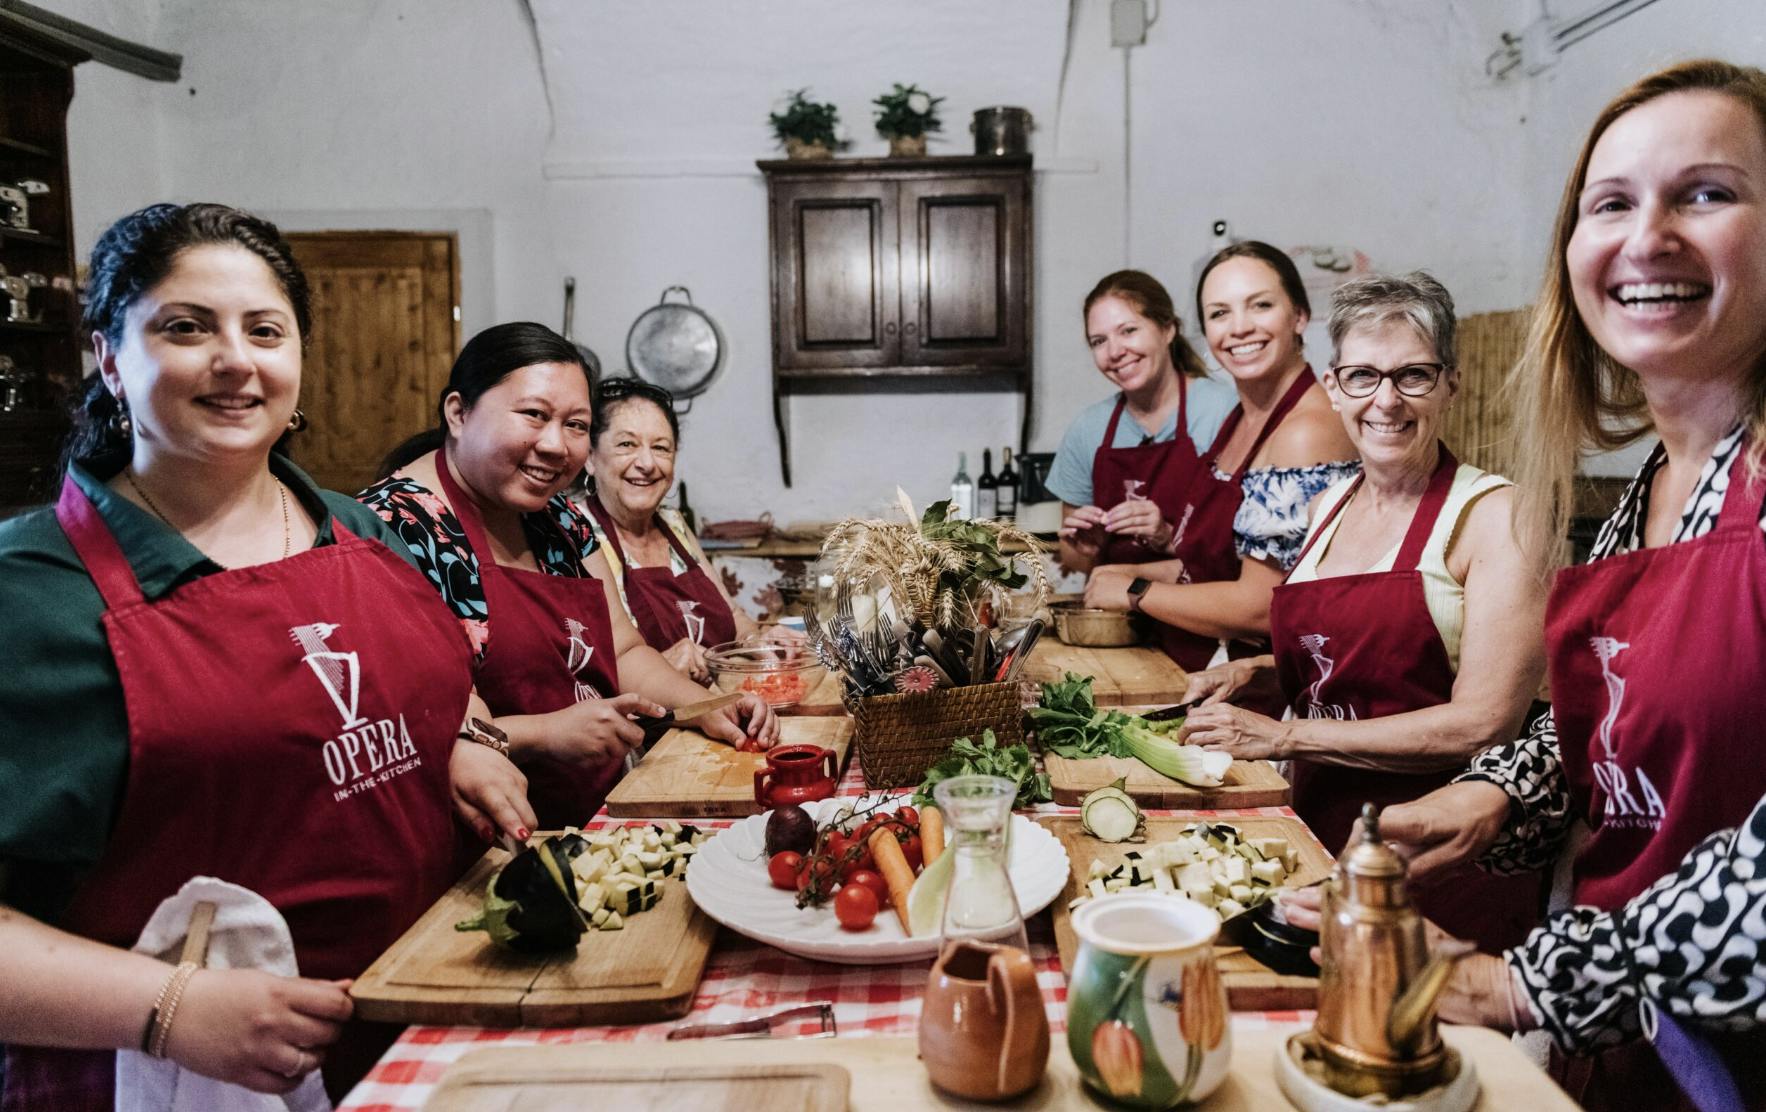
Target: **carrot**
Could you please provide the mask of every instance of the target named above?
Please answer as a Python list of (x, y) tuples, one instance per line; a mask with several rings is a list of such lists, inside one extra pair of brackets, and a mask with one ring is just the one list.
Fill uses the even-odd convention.
[(868, 846), (888, 889), (891, 902), (902, 924), (904, 932), (912, 933), (909, 918), (909, 894), (914, 881), (914, 875), (902, 850), (893, 827), (885, 825), (874, 830), (868, 840)]
[(940, 855), (944, 847), (944, 826), (941, 812), (935, 807), (926, 807), (920, 811), (920, 834), (922, 846), (923, 866), (929, 866)]

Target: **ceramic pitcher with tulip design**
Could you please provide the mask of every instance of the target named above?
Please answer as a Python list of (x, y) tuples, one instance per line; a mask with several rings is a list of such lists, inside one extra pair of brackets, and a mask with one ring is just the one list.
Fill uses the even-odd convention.
[(1159, 894), (1119, 893), (1091, 900), (1075, 911), (1072, 922), (1081, 944), (1068, 989), (1067, 1028), (1071, 1054), (1086, 1082), (1117, 1102), (1135, 1107), (1163, 1109), (1207, 1097), (1226, 1078), (1231, 1054), (1227, 1001), (1213, 952), (1219, 922), (1212, 911), (1181, 897)]

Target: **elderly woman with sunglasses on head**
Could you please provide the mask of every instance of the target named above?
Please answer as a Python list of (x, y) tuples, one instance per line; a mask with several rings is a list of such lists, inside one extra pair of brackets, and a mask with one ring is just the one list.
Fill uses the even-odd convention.
[[(1187, 722), (1188, 740), (1241, 757), (1293, 761), (1294, 808), (1333, 853), (1343, 847), (1362, 804), (1408, 802), (1447, 782), (1484, 748), (1503, 742), (1520, 726), (1544, 670), (1541, 624), (1545, 591), (1513, 538), (1509, 481), (1457, 461), (1438, 438), (1445, 414), (1457, 390), (1452, 299), (1437, 281), (1421, 272), (1401, 277), (1372, 276), (1347, 283), (1334, 295), (1329, 334), (1338, 357), (1323, 382), (1363, 460), (1362, 476), (1333, 486), (1319, 497), (1307, 544), (1271, 604), (1272, 655), (1195, 674), (1188, 695), (1209, 695)], [(1538, 916), (1537, 876), (1497, 879), (1467, 867), (1419, 891), (1421, 908), (1443, 926), (1491, 951), (1519, 941)], [(1280, 722), (1223, 701), (1276, 681), (1294, 718)]]
[(615, 377), (599, 383), (591, 422), (587, 490), (571, 499), (583, 509), (606, 558), (626, 612), (647, 643), (677, 669), (699, 683), (709, 679), (705, 648), (763, 632), (768, 640), (798, 643), (805, 639), (799, 631), (775, 626), (764, 630), (733, 602), (679, 513), (661, 506), (674, 481), (681, 426), (669, 391), (633, 378)]

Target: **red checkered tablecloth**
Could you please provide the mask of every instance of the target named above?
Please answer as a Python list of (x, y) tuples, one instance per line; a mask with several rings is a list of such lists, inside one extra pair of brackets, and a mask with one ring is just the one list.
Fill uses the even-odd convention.
[[(720, 928), (690, 1013), (680, 1019), (647, 1025), (550, 1029), (410, 1026), (339, 1107), (339, 1112), (411, 1112), (422, 1107), (450, 1064), (470, 1051), (489, 1046), (514, 1046), (599, 1041), (661, 1041), (675, 1025), (728, 1022), (804, 1003), (828, 1001), (833, 1003), (839, 1037), (910, 1036), (916, 1032), (921, 999), (932, 961), (872, 966), (837, 965), (798, 958)], [(1038, 967), (1038, 982), (1053, 1031), (1064, 1031), (1066, 985), (1055, 948), (1050, 916), (1046, 911), (1029, 919), (1031, 954)], [(1311, 1012), (1239, 1012), (1232, 1017), (1236, 1027), (1310, 1021)], [(855, 755), (837, 790), (842, 797), (866, 792)], [(1287, 807), (1194, 813), (1209, 816), (1293, 815)], [(1077, 814), (1076, 809), (1043, 805), (1037, 814)], [(710, 828), (729, 824), (702, 821), (696, 824)], [(797, 1033), (786, 1027), (780, 1035)]]

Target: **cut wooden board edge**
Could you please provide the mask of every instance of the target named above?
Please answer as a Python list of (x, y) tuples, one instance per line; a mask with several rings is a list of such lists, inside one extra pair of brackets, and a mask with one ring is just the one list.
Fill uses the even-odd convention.
[[(652, 773), (645, 774), (645, 762), (660, 756), (666, 761), (674, 759), (674, 753), (663, 751), (698, 742), (727, 749), (721, 742), (712, 741), (696, 730), (682, 728), (670, 731), (654, 745), (649, 756), (615, 785), (605, 801), (608, 816), (620, 818), (655, 818), (696, 819), (741, 818), (762, 813), (765, 809), (751, 797), (752, 773), (766, 766), (764, 754), (728, 752), (717, 754), (722, 759), (737, 760), (745, 764), (748, 794), (732, 794), (720, 798), (686, 799), (670, 788), (651, 783), (658, 765), (651, 765)], [(836, 750), (838, 770), (843, 774), (852, 752), (854, 725), (850, 717), (834, 721), (831, 716), (806, 715), (796, 719), (782, 718), (779, 744), (820, 744)]]
[[(788, 1086), (787, 1092), (768, 1091), (768, 1107), (787, 1107), (806, 1112), (843, 1112), (848, 1106), (852, 1077), (846, 1067), (831, 1063), (704, 1063), (674, 1062), (666, 1064), (595, 1063), (565, 1047), (527, 1047), (479, 1050), (468, 1054), (448, 1069), (424, 1107), (431, 1112), (473, 1112), (510, 1107), (510, 1101), (528, 1086), (629, 1086), (638, 1083), (659, 1091), (670, 1085), (736, 1084), (741, 1088)], [(592, 1092), (569, 1094), (583, 1099), (596, 1095)], [(790, 1104), (770, 1103), (788, 1097)]]
[[(431, 931), (452, 931), (453, 924), (475, 914), (492, 872), (511, 856), (502, 850), (491, 849), (353, 983), (350, 992), (358, 1018), (386, 1023), (504, 1027), (621, 1024), (679, 1018), (691, 1009), (718, 926), (692, 902), (682, 878), (668, 877), (659, 907), (668, 901), (687, 909), (681, 941), (670, 951), (687, 959), (670, 967), (669, 975), (655, 984), (588, 988), (534, 987), (564, 956), (527, 958), (484, 946), (492, 961), (506, 961), (509, 966), (532, 962), (525, 986), (417, 986), (397, 980), (408, 955), (402, 950)], [(582, 945), (590, 945), (613, 932), (586, 932)]]
[[(1222, 980), (1232, 1011), (1255, 1011), (1305, 1009), (1317, 1006), (1317, 978), (1276, 973), (1236, 948), (1219, 959)], [(1086, 834), (1077, 816), (1049, 816), (1036, 819), (1059, 840), (1069, 855), (1070, 871), (1066, 886), (1050, 907), (1059, 957), (1064, 972), (1072, 970), (1078, 944), (1067, 905), (1081, 893), (1081, 879), (1091, 860), (1103, 854), (1082, 855), (1080, 847), (1105, 847), (1117, 857), (1138, 846), (1132, 843), (1101, 844)], [(1261, 828), (1273, 833), (1277, 830), (1295, 842), (1301, 856), (1300, 885), (1326, 876), (1335, 863), (1301, 820), (1285, 816), (1252, 816), (1220, 817), (1177, 814), (1148, 818), (1148, 844), (1160, 840), (1161, 830), (1172, 834), (1195, 822), (1220, 822), (1250, 833)]]
[(1143, 646), (1116, 648), (1099, 648), (1067, 645), (1056, 640), (1044, 639), (1034, 648), (1022, 674), (1023, 680), (1033, 683), (1057, 681), (1068, 671), (1093, 677), (1093, 692), (1096, 705), (1115, 708), (1136, 705), (1166, 705), (1180, 700), (1188, 686), (1187, 673), (1159, 649)]
[(1235, 761), (1223, 786), (1213, 789), (1192, 787), (1158, 773), (1137, 759), (1106, 757), (1083, 759), (1064, 758), (1044, 752), (1044, 766), (1050, 778), (1054, 802), (1066, 806), (1078, 806), (1087, 793), (1126, 778), (1126, 789), (1135, 802), (1151, 807), (1199, 810), (1285, 806), (1291, 801), (1291, 784), (1267, 761)]

